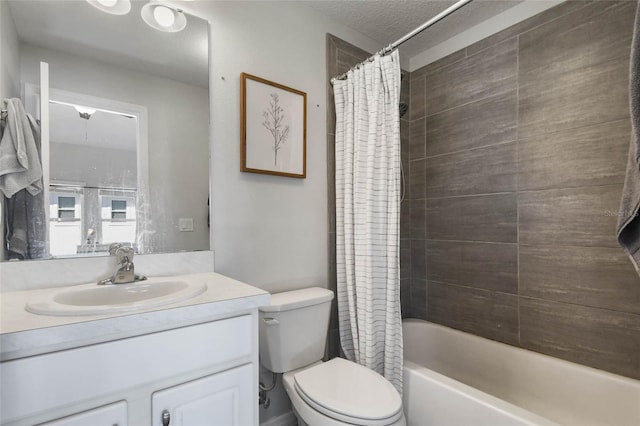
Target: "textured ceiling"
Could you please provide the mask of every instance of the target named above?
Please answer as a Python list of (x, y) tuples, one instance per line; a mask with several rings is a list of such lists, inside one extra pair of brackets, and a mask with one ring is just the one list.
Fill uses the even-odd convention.
[[(21, 40), (40, 46), (53, 48), (132, 68), (159, 73), (166, 77), (206, 86), (208, 82), (207, 37), (207, 26), (206, 21), (189, 16), (187, 28), (179, 33), (168, 34), (151, 29), (140, 19), (140, 9), (147, 0), (132, 0), (132, 12), (125, 16), (114, 16), (99, 11), (84, 1), (52, 0), (10, 0), (9, 5)], [(454, 0), (319, 0), (309, 1), (299, 1), (380, 43), (380, 49), (398, 39), (455, 2)], [(401, 54), (409, 59), (471, 27), (516, 5), (524, 0), (475, 0), (401, 46)]]
[[(443, 10), (455, 3), (455, 1), (433, 0), (416, 1), (412, 0), (346, 0), (342, 1), (328, 0), (302, 1), (310, 7), (379, 42), (381, 48), (397, 40)], [(410, 58), (522, 2), (524, 0), (475, 0), (402, 45), (400, 52)]]

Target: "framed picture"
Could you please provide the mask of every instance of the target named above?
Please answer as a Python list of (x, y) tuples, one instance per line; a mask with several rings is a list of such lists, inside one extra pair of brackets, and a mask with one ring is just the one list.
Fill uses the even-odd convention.
[(299, 178), (306, 178), (306, 93), (295, 89), (242, 72), (241, 77), (241, 171)]

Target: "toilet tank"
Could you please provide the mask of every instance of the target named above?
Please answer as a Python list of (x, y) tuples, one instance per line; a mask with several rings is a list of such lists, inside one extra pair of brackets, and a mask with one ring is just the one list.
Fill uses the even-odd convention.
[(260, 360), (264, 367), (273, 372), (278, 373), (287, 372), (313, 363), (322, 359), (324, 355), (329, 322), (330, 309), (333, 292), (327, 289), (316, 287), (272, 294), (270, 305), (264, 306), (259, 309), (259, 342)]

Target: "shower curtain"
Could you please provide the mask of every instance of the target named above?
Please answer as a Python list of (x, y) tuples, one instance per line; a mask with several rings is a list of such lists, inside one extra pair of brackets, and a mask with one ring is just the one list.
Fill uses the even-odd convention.
[(334, 82), (336, 117), (335, 153), (336, 157), (336, 228), (337, 296), (341, 345), (347, 358), (380, 373), (402, 393), (402, 372), (403, 349), (400, 303), (399, 250), (400, 160), (399, 97), (401, 80), (398, 51), (379, 57), (349, 72), (346, 80)]

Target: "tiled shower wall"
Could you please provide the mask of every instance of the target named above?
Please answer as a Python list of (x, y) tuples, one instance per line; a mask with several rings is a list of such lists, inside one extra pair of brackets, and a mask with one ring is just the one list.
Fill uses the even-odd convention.
[(569, 1), (411, 73), (409, 168), (410, 297), (406, 313), (441, 324), (517, 346), (635, 378), (640, 378), (640, 279), (616, 242), (615, 231), (630, 135), (628, 96), (629, 55), (636, 2), (575, 2)]
[[(333, 92), (330, 79), (347, 71), (353, 66), (368, 58), (371, 54), (348, 43), (328, 33), (326, 40), (327, 64), (327, 162), (329, 235), (328, 254), (329, 266), (328, 264), (329, 288), (336, 293), (336, 262), (335, 239), (336, 234), (335, 215), (335, 110)], [(410, 256), (409, 223), (409, 203), (407, 194), (407, 200), (402, 203), (401, 234), (401, 299), (403, 303), (403, 313), (409, 311), (410, 270), (409, 266)], [(327, 358), (333, 358), (339, 354), (339, 340), (337, 314), (337, 306), (334, 298), (330, 325), (329, 338), (327, 348)], [(401, 135), (402, 161), (408, 169), (409, 159), (409, 114), (407, 113), (401, 120)], [(409, 103), (409, 90), (410, 81), (409, 74), (403, 71), (403, 78), (401, 86), (401, 102)]]

